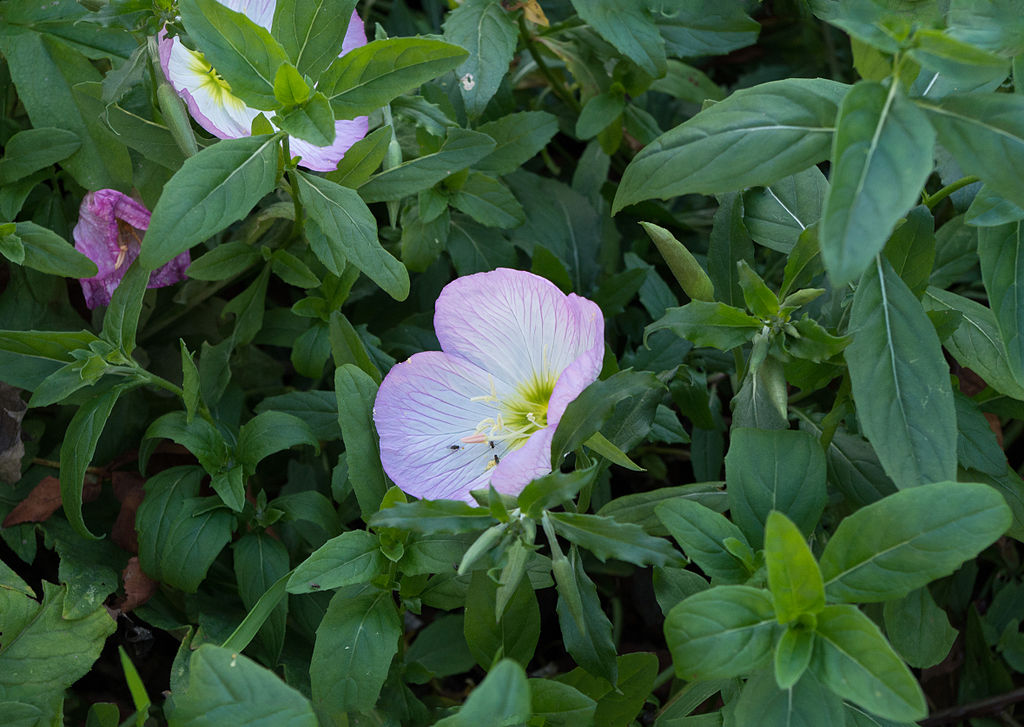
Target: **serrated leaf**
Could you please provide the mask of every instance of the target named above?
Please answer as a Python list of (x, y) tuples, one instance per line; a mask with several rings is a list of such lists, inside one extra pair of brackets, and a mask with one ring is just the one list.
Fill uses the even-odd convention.
[[(315, 79), (330, 65), (341, 52), (351, 22), (360, 22), (358, 16), (352, 16), (357, 0), (278, 0), (274, 6), (271, 33), (279, 42), (300, 73), (305, 74)], [(341, 21), (349, 17), (348, 23)]]
[(603, 562), (609, 558), (621, 560), (641, 566), (654, 564), (658, 566), (681, 561), (679, 554), (666, 540), (648, 535), (640, 526), (629, 523), (618, 523), (610, 518), (582, 513), (552, 512), (549, 516), (556, 532), (568, 540), (589, 551)]
[(384, 562), (377, 538), (364, 530), (352, 530), (344, 533), (328, 541), (297, 566), (289, 579), (287, 588), (289, 593), (306, 593), (339, 588), (345, 586), (368, 582), (383, 568)]
[(709, 302), (701, 300), (695, 300), (683, 306), (668, 309), (662, 318), (644, 328), (645, 338), (657, 331), (666, 329), (691, 342), (696, 346), (717, 348), (721, 350), (729, 350), (750, 341), (764, 326), (763, 322), (738, 308), (720, 302)]
[(825, 605), (825, 593), (822, 575), (803, 534), (797, 526), (780, 511), (773, 510), (768, 516), (765, 529), (764, 555), (769, 589), (772, 594), (777, 620), (784, 625), (798, 619), (802, 614), (819, 612)]
[(622, 54), (640, 67), (649, 75), (656, 78), (664, 74), (666, 61), (664, 44), (653, 16), (642, 3), (621, 4), (611, 0), (572, 0), (572, 4), (579, 16)]
[(724, 583), (743, 583), (751, 573), (747, 566), (726, 549), (723, 541), (732, 538), (746, 545), (745, 537), (740, 529), (723, 515), (685, 497), (676, 497), (655, 506), (655, 512), (669, 532), (681, 546), (685, 554), (711, 578)]

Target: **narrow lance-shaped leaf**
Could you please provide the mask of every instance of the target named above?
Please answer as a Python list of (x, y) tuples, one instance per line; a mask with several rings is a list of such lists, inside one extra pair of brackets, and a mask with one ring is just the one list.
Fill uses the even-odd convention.
[(188, 159), (177, 173), (168, 181), (154, 210), (142, 244), (139, 261), (146, 269), (153, 269), (247, 215), (254, 205), (274, 188), (277, 174), (278, 135), (224, 140), (210, 146)]
[(482, 113), (507, 73), (515, 51), (518, 31), (512, 11), (506, 9), (504, 5), (490, 0), (466, 0), (449, 13), (444, 23), (444, 35), (446, 40), (469, 51), (456, 70), (460, 80), (460, 89), (467, 112), (474, 117)]
[(979, 229), (978, 248), (982, 276), (988, 296), (1008, 358), (1007, 362), (1017, 383), (1024, 385), (1024, 226), (1020, 221), (997, 227), (988, 227)]
[(932, 170), (934, 134), (926, 116), (903, 96), (896, 81), (887, 89), (878, 82), (862, 81), (851, 89), (841, 103), (832, 150), (832, 172), (819, 226), (819, 236), (824, 262), (834, 284), (840, 285), (857, 278), (882, 248), (901, 217), (915, 204), (921, 188)]
[(898, 598), (935, 579), (952, 573), (961, 563), (975, 556), (1002, 535), (1011, 524), (1012, 516), (1001, 494), (987, 485), (973, 483), (939, 482), (901, 491), (860, 509), (843, 520), (826, 546), (819, 561), (830, 600), (850, 602), (876, 602)]
[(935, 330), (920, 304), (884, 258), (880, 256), (859, 283), (853, 302), (850, 325), (854, 338), (845, 352), (858, 414), (864, 433), (872, 444), (885, 470), (900, 488), (956, 478), (956, 417), (948, 370)]
[(549, 514), (556, 533), (590, 551), (602, 561), (612, 557), (639, 565), (661, 565), (681, 561), (679, 554), (666, 540), (648, 535), (640, 526), (630, 523), (620, 523), (606, 517), (580, 513), (555, 512)]
[(665, 198), (688, 193), (710, 194), (766, 185), (807, 168), (827, 158), (839, 102), (848, 86), (822, 79), (786, 79), (739, 91), (657, 138), (637, 155), (626, 169), (613, 204), (613, 214), (627, 205), (651, 198)]
[(338, 407), (338, 419), (346, 449), (349, 473), (360, 509), (365, 519), (377, 511), (388, 487), (380, 461), (378, 444), (372, 419), (372, 409), (378, 386), (371, 377), (353, 364), (346, 364), (335, 369), (335, 389)]
[(795, 524), (779, 511), (772, 511), (767, 518), (765, 534), (765, 561), (769, 588), (772, 594), (777, 620), (782, 624), (790, 623), (806, 613), (818, 613), (825, 605), (825, 593), (822, 576), (817, 563), (802, 534)]

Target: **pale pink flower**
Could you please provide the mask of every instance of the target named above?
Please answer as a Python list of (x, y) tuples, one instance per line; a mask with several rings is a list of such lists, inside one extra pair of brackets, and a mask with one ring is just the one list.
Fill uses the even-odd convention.
[[(185, 100), (190, 113), (197, 123), (216, 137), (223, 139), (238, 138), (251, 135), (252, 122), (260, 112), (250, 107), (231, 93), (230, 87), (216, 72), (200, 53), (188, 49), (178, 39), (169, 37), (161, 30), (159, 38), (159, 55), (165, 77), (179, 95)], [(316, 171), (332, 171), (351, 146), (365, 136), (368, 130), (368, 117), (364, 116), (349, 120), (335, 121), (336, 137), (332, 144), (325, 147), (318, 147), (307, 141), (290, 137), (289, 146), (292, 156), (301, 156), (300, 166)], [(245, 15), (256, 24), (270, 31), (277, 0), (220, 0), (221, 4)], [(342, 54), (367, 43), (363, 22), (353, 11), (342, 46)]]
[(404, 492), (420, 498), (473, 501), (469, 491), (493, 485), (498, 492), (516, 495), (532, 480), (551, 471), (551, 440), (566, 406), (599, 376), (604, 352), (603, 317), (596, 303), (573, 294), (565, 295), (553, 283), (530, 273), (507, 268), (458, 278), (443, 289), (436, 303), (434, 326), (443, 351), (418, 353), (392, 368), (381, 384), (374, 406), (374, 419), (380, 439), (381, 458), (386, 473)]

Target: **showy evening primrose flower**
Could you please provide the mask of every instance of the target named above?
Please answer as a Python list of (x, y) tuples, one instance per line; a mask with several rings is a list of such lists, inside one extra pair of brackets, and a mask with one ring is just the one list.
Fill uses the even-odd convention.
[[(248, 106), (232, 93), (229, 85), (206, 60), (202, 54), (188, 49), (176, 38), (172, 38), (161, 32), (159, 40), (159, 56), (165, 76), (177, 93), (185, 100), (190, 113), (200, 126), (221, 139), (238, 138), (251, 135), (252, 122), (260, 112)], [(318, 147), (309, 142), (291, 137), (289, 143), (291, 155), (301, 156), (300, 166), (316, 171), (332, 171), (351, 146), (365, 136), (368, 130), (368, 116), (349, 120), (335, 121), (336, 137), (332, 144), (325, 147)], [(220, 0), (221, 4), (245, 15), (256, 24), (270, 31), (277, 0)], [(362, 20), (353, 11), (342, 46), (342, 55), (355, 48), (365, 45), (367, 41)]]
[[(114, 189), (103, 189), (86, 194), (81, 204), (78, 221), (72, 232), (76, 249), (97, 264), (98, 274), (94, 277), (80, 279), (86, 304), (91, 310), (99, 305), (107, 305), (128, 268), (139, 255), (141, 242), (150, 221), (150, 212), (145, 206)], [(190, 264), (190, 253), (186, 251), (152, 272), (147, 288), (165, 287), (185, 279), (185, 270)]]
[(551, 439), (565, 409), (600, 373), (604, 353), (603, 318), (597, 304), (574, 294), (564, 295), (553, 283), (528, 272), (500, 269), (457, 279), (445, 287), (436, 302), (434, 322), (442, 352), (420, 352), (392, 368), (380, 386), (373, 410), (385, 472), (404, 492), (420, 498), (473, 501), (469, 491), (493, 485), (498, 492), (516, 495), (533, 479), (551, 471)]

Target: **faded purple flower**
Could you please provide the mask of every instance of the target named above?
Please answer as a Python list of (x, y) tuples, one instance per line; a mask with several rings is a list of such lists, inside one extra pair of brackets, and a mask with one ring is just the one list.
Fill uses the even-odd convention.
[(473, 501), (469, 491), (493, 485), (498, 492), (516, 495), (533, 479), (551, 471), (551, 438), (568, 403), (599, 376), (604, 352), (603, 317), (596, 303), (573, 294), (565, 295), (551, 282), (525, 271), (500, 269), (457, 279), (444, 288), (436, 303), (434, 322), (442, 352), (420, 352), (392, 368), (380, 386), (373, 410), (385, 472), (403, 491), (420, 498)]
[[(180, 41), (161, 32), (159, 38), (159, 55), (165, 77), (187, 104), (190, 113), (200, 126), (221, 139), (238, 138), (251, 135), (252, 122), (260, 112), (248, 106), (232, 93), (229, 85), (206, 60), (202, 54), (186, 48)], [(291, 137), (289, 144), (290, 153), (302, 157), (299, 165), (315, 171), (332, 171), (351, 146), (365, 136), (368, 130), (368, 117), (362, 116), (355, 119), (335, 121), (336, 137), (331, 146), (317, 147), (309, 142)], [(220, 0), (221, 4), (243, 14), (258, 25), (270, 31), (277, 0)], [(342, 46), (342, 54), (367, 43), (363, 21), (353, 11)]]
[[(73, 231), (74, 247), (97, 265), (98, 273), (95, 277), (80, 279), (87, 306), (92, 309), (100, 305), (107, 305), (129, 266), (139, 255), (141, 242), (150, 221), (150, 212), (140, 203), (113, 188), (87, 193), (81, 204), (78, 221)], [(165, 287), (185, 279), (185, 271), (191, 261), (188, 250), (152, 272), (147, 288)]]

